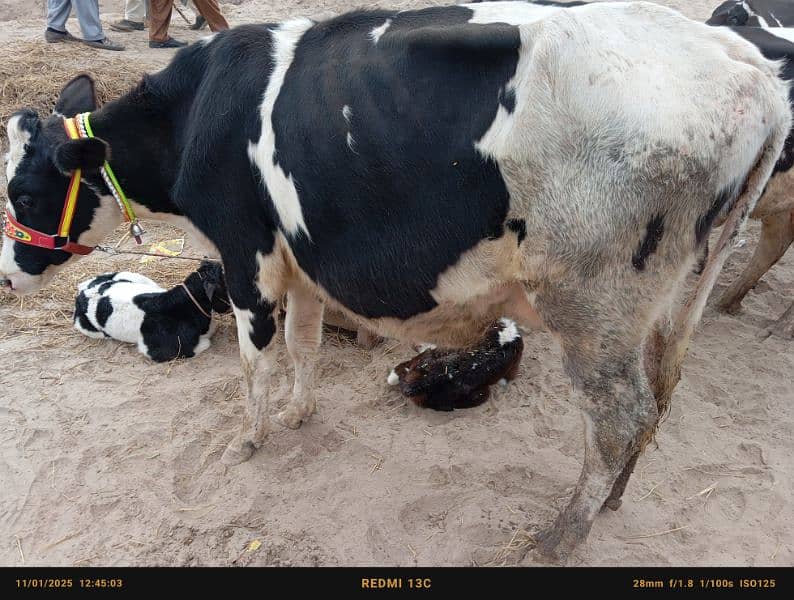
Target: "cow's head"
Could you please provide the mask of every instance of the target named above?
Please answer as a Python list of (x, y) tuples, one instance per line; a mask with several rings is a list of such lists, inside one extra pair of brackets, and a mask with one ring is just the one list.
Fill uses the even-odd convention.
[[(78, 168), (84, 176), (79, 184), (76, 206), (68, 240), (87, 246), (94, 246), (120, 222), (112, 196), (101, 196), (101, 181), (98, 169), (105, 161), (109, 151), (107, 144), (98, 138), (72, 140), (67, 137), (62, 118), (95, 110), (97, 106), (93, 80), (85, 74), (73, 79), (63, 88), (52, 115), (43, 120), (32, 110), (24, 109), (14, 114), (7, 123), (9, 147), (6, 168), (8, 184), (8, 212), (15, 221), (24, 228), (50, 235), (57, 234), (72, 174)], [(45, 286), (58, 271), (78, 259), (79, 255), (61, 250), (38, 247), (4, 236), (0, 257), (0, 287), (21, 294), (32, 293)], [(27, 239), (27, 234), (10, 228), (18, 237)]]

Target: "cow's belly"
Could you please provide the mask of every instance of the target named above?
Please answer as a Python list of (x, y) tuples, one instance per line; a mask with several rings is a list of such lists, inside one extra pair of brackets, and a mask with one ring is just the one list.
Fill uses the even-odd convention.
[(137, 343), (141, 335), (140, 330), (145, 314), (141, 309), (131, 303), (120, 303), (114, 306), (114, 310), (108, 319), (103, 330), (107, 335), (116, 340), (129, 343)]
[[(283, 234), (277, 234), (275, 250), (267, 256), (259, 256), (259, 288), (265, 297), (278, 298), (292, 287), (301, 287), (312, 291), (332, 310), (341, 313), (351, 321), (383, 336), (410, 342), (428, 342), (449, 347), (465, 345), (476, 340), (486, 326), (496, 319), (505, 316), (513, 318), (526, 328), (533, 329), (541, 328), (543, 324), (533, 308), (528, 290), (532, 285), (525, 277), (523, 246), (515, 232), (506, 228), (504, 235), (496, 240), (483, 240), (473, 248), (459, 256), (457, 261), (433, 280), (433, 284), (422, 290), (422, 296), (431, 299), (431, 307), (404, 317), (386, 316), (373, 317), (363, 310), (357, 310), (358, 304), (346, 303), (301, 268)], [(367, 269), (355, 272), (359, 286), (367, 284)], [(284, 285), (275, 285), (282, 280)]]
[(411, 343), (431, 343), (445, 347), (459, 347), (471, 344), (481, 339), (483, 332), (487, 326), (497, 319), (505, 316), (516, 320), (526, 329), (543, 329), (542, 321), (531, 304), (530, 295), (526, 292), (523, 284), (516, 282), (496, 285), (484, 293), (467, 298), (465, 302), (444, 301), (429, 311), (406, 319), (387, 318), (367, 319), (351, 311), (325, 294), (324, 300), (329, 308), (340, 312), (355, 322), (383, 336)]

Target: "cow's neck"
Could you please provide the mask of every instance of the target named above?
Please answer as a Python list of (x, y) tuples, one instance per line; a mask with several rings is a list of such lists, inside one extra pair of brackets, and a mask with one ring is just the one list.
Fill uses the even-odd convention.
[(177, 226), (187, 233), (198, 251), (213, 257), (218, 256), (217, 249), (192, 223), (181, 207), (172, 200), (172, 191), (177, 175), (181, 151), (178, 132), (181, 128), (181, 123), (188, 111), (185, 104), (191, 101), (191, 90), (185, 90), (182, 98), (167, 101), (146, 91), (146, 79), (143, 83), (126, 95), (91, 113), (90, 121), (93, 134), (109, 143), (111, 153), (110, 164), (124, 192), (130, 200), (137, 217), (143, 221), (158, 220)]
[(178, 227), (187, 233), (198, 251), (208, 256), (219, 256), (216, 248), (190, 221), (173, 201), (171, 195), (179, 163), (179, 148), (175, 133), (177, 116), (169, 113), (157, 114), (144, 94), (134, 90), (125, 96), (90, 114), (91, 128), (95, 136), (104, 140), (110, 145), (110, 164), (124, 192), (132, 204), (136, 216), (144, 222), (144, 229), (147, 221), (162, 221)]
[(172, 122), (164, 115), (153, 115), (148, 112), (145, 96), (133, 92), (90, 114), (90, 122), (93, 134), (110, 145), (110, 164), (125, 194), (131, 201), (136, 214), (141, 218), (174, 222), (183, 212), (172, 202), (170, 193), (176, 173), (178, 150), (175, 146)]

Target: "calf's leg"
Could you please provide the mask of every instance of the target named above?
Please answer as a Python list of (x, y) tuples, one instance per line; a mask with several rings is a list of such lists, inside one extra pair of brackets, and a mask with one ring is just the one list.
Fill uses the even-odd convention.
[(746, 294), (754, 287), (762, 276), (783, 256), (794, 239), (794, 218), (790, 212), (782, 212), (765, 217), (762, 221), (762, 229), (759, 242), (749, 263), (737, 280), (732, 283), (719, 300), (717, 304), (718, 309), (729, 314), (737, 314), (741, 308), (741, 303)]
[(314, 379), (317, 354), (321, 340), (324, 305), (310, 292), (302, 288), (288, 290), (287, 311), (285, 325), (286, 345), (295, 369), (295, 375), (292, 399), (284, 409), (273, 418), (277, 423), (296, 430), (303, 420), (310, 416), (316, 409), (316, 401), (314, 391)]

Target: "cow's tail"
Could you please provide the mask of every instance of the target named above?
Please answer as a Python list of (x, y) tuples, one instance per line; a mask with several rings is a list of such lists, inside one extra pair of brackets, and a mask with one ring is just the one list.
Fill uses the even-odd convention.
[(732, 252), (736, 238), (744, 228), (751, 213), (763, 192), (775, 165), (781, 154), (790, 123), (788, 117), (767, 139), (756, 162), (747, 175), (742, 191), (727, 215), (716, 247), (711, 251), (696, 287), (689, 299), (676, 314), (669, 334), (665, 337), (657, 328), (647, 345), (656, 350), (656, 368), (649, 372), (651, 387), (656, 397), (660, 418), (668, 411), (672, 394), (680, 378), (681, 367), (687, 352), (693, 331), (701, 317), (709, 296), (728, 256)]

